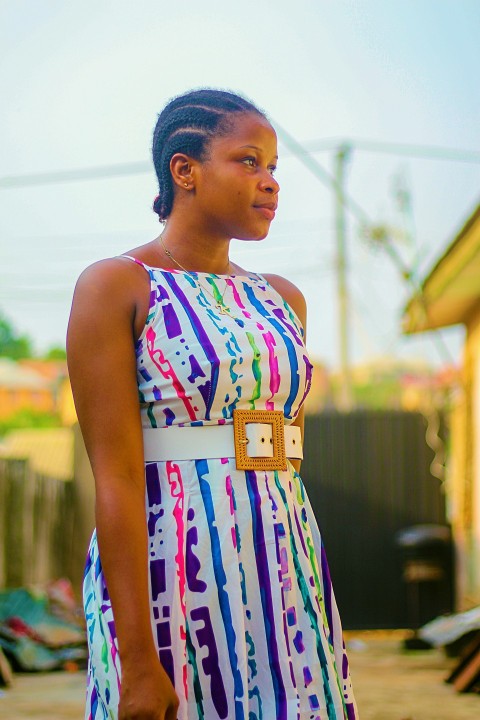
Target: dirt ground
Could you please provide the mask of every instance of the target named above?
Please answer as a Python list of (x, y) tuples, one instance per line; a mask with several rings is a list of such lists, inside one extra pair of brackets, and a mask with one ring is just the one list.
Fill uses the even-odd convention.
[[(402, 633), (366, 632), (347, 635), (352, 676), (361, 720), (477, 720), (480, 716), (480, 695), (467, 694), (459, 695), (443, 681), (454, 661), (446, 658), (443, 652), (437, 650), (406, 652), (402, 649)], [(0, 719), (5, 720), (82, 720), (85, 679), (83, 673), (50, 673), (42, 675), (16, 675), (13, 688), (0, 690)]]
[(478, 720), (480, 716), (480, 694), (458, 694), (450, 685), (443, 682), (456, 661), (446, 657), (442, 650), (415, 651), (403, 651), (403, 633), (363, 633), (347, 638), (352, 679), (359, 710), (360, 720)]

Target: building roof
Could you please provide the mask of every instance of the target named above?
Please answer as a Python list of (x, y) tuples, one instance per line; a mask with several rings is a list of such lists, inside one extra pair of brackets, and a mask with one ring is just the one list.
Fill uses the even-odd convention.
[(16, 459), (28, 459), (32, 470), (36, 473), (53, 478), (66, 481), (73, 480), (73, 463), (74, 443), (73, 432), (71, 428), (50, 428), (48, 429), (25, 429), (13, 430), (5, 436), (0, 445), (0, 457)]
[(420, 292), (411, 297), (404, 311), (402, 325), (404, 333), (415, 333), (466, 322), (471, 312), (480, 301), (480, 205), (478, 205), (445, 251), (437, 261), (422, 282)]
[(7, 387), (10, 389), (15, 389), (19, 388), (24, 389), (35, 390), (48, 389), (50, 385), (49, 381), (45, 379), (42, 375), (32, 369), (23, 367), (18, 363), (10, 358), (6, 357), (0, 357), (0, 387)]
[(66, 360), (47, 360), (39, 358), (26, 358), (18, 361), (18, 363), (21, 368), (31, 370), (51, 382), (53, 382), (68, 376), (67, 365)]

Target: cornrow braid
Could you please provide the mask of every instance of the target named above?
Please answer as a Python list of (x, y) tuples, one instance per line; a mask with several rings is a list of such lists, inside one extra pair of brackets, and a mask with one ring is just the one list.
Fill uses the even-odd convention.
[(230, 92), (206, 88), (189, 92), (172, 99), (159, 115), (153, 135), (152, 152), (154, 165), (159, 185), (159, 193), (154, 202), (153, 209), (158, 215), (160, 221), (165, 221), (172, 211), (174, 195), (172, 178), (170, 170), (170, 160), (175, 153), (183, 153), (202, 162), (208, 155), (209, 145), (213, 137), (227, 133), (233, 120), (232, 115), (239, 113), (255, 113), (265, 118), (265, 114), (249, 101), (238, 95)]

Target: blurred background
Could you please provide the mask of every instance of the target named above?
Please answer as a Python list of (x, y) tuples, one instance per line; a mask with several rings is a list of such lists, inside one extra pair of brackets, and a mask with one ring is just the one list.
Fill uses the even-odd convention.
[[(411, 289), (371, 228), (383, 226), (407, 268), (419, 278), (477, 203), (480, 166), (478, 139), (479, 94), (475, 85), (479, 54), (477, 34), (480, 10), (476, 1), (334, 2), (300, 0), (293, 12), (291, 2), (235, 4), (214, 1), (182, 4), (143, 0), (140, 10), (124, 0), (61, 5), (47, 0), (39, 4), (21, 0), (2, 3), (0, 80), (5, 104), (0, 122), (2, 262), (0, 280), (2, 309), (19, 332), (31, 335), (36, 352), (63, 343), (74, 281), (83, 268), (94, 260), (120, 252), (154, 237), (160, 231), (151, 207), (157, 186), (149, 158), (152, 130), (162, 106), (172, 96), (193, 87), (214, 86), (242, 92), (264, 108), (280, 132), (279, 178), (281, 185), (280, 208), (268, 240), (251, 248), (237, 242), (235, 259), (257, 269), (287, 274), (302, 288), (310, 304), (309, 347), (333, 369), (338, 363), (335, 191), (330, 183), (307, 169), (302, 151), (335, 177), (339, 151), (344, 148), (343, 185), (352, 201), (346, 209), (346, 259), (350, 302), (349, 337), (351, 361), (358, 364), (380, 356), (427, 358), (437, 365), (444, 361), (428, 341), (402, 337), (398, 318)], [(285, 146), (280, 127), (298, 142), (298, 149)], [(455, 336), (450, 345), (453, 358), (457, 359), (460, 340)]]
[(315, 367), (313, 388), (307, 405), (306, 458), (303, 476), (325, 536), (339, 602), (347, 629), (411, 628), (414, 632), (441, 613), (467, 612), (480, 604), (480, 458), (475, 444), (480, 434), (480, 95), (478, 91), (480, 6), (477, 0), (321, 0), (178, 3), (156, 0), (64, 3), (0, 1), (0, 83), (3, 111), (0, 116), (0, 504), (1, 588), (17, 588), (67, 577), (78, 598), (85, 547), (93, 524), (93, 484), (72, 404), (65, 359), (65, 333), (76, 278), (87, 265), (153, 239), (161, 230), (151, 208), (157, 189), (150, 157), (151, 134), (158, 114), (168, 99), (191, 88), (210, 86), (241, 92), (266, 111), (279, 135), (280, 206), (269, 236), (260, 244), (233, 242), (233, 259), (246, 268), (288, 276), (305, 294), (309, 308), (308, 345)]

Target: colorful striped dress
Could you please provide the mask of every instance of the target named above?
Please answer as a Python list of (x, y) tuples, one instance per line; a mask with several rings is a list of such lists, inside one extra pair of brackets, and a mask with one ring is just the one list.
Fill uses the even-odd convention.
[[(320, 534), (301, 479), (290, 464), (287, 471), (238, 471), (232, 458), (146, 462), (146, 518), (149, 542), (149, 586), (152, 630), (161, 663), (169, 675), (181, 700), (177, 720), (353, 720), (357, 717), (340, 623)], [(310, 387), (312, 367), (305, 348), (300, 320), (263, 276), (255, 274), (227, 276), (151, 268), (134, 259), (148, 271), (151, 280), (150, 313), (136, 347), (139, 406), (144, 428), (231, 423), (234, 408), (282, 410), (287, 424), (294, 421)], [(84, 600), (89, 646), (89, 662), (86, 719), (117, 718), (121, 675), (113, 615), (94, 532), (89, 549), (84, 584)], [(220, 313), (217, 305), (229, 307), (229, 314)]]

